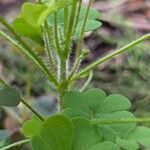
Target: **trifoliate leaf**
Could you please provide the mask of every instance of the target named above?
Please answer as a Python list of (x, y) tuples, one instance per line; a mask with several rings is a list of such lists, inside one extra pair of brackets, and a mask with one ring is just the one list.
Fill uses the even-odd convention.
[(17, 106), (20, 102), (21, 100), (19, 92), (14, 89), (11, 88), (6, 86), (3, 86), (0, 90), (0, 105), (9, 107), (13, 107)]
[[(112, 112), (124, 110), (128, 110), (130, 108), (131, 104), (129, 100), (123, 96), (115, 94), (116, 95), (111, 95), (107, 97), (104, 91), (97, 89), (90, 89), (82, 93), (81, 93), (77, 91), (71, 91), (66, 94), (63, 100), (64, 109), (68, 108), (72, 111), (79, 112), (76, 114), (80, 114), (81, 117), (82, 111), (84, 115), (83, 116), (83, 117), (87, 116), (85, 114), (86, 112), (88, 117), (90, 115), (91, 117), (96, 116), (99, 114), (103, 114), (107, 112)], [(108, 109), (107, 107), (108, 105)], [(68, 110), (67, 112), (69, 112)]]
[[(77, 118), (78, 116), (77, 114), (79, 113), (81, 115), (78, 115), (81, 116), (82, 115), (83, 117), (87, 116), (84, 114), (86, 113), (88, 117), (89, 116), (93, 117), (93, 115), (97, 115), (98, 111), (98, 110), (103, 103), (106, 97), (106, 95), (104, 91), (97, 89), (92, 89), (88, 90), (83, 93), (81, 93), (77, 91), (71, 91), (66, 94), (63, 100), (64, 109), (70, 108), (71, 111), (79, 112), (78, 113), (76, 113)], [(83, 115), (82, 114), (83, 111)]]
[[(125, 118), (134, 118), (134, 115), (126, 110), (130, 109), (131, 104), (129, 100), (125, 97), (117, 94), (111, 95), (107, 97), (104, 91), (96, 89), (90, 89), (82, 93), (75, 91), (71, 91), (67, 93), (64, 97), (63, 102), (64, 110), (61, 112), (72, 118), (82, 116), (83, 118), (90, 119), (94, 119), (94, 118), (102, 121), (105, 120), (113, 120)], [(135, 123), (121, 123), (113, 124), (114, 123), (107, 125), (99, 125), (103, 135), (104, 140), (115, 142), (117, 136), (124, 138), (131, 130), (135, 128)]]
[(96, 144), (100, 141), (99, 135), (97, 134), (95, 129), (93, 125), (92, 126), (91, 122), (85, 119), (79, 118), (75, 118), (74, 120), (73, 118), (74, 128), (74, 136), (72, 146), (72, 150), (86, 150)]

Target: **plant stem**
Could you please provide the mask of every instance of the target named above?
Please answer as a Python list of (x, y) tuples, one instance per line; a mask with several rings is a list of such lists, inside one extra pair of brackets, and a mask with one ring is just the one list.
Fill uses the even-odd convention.
[(28, 143), (32, 140), (30, 139), (24, 139), (26, 140), (19, 141), (6, 146), (2, 148), (0, 148), (0, 150), (6, 150), (14, 147), (20, 145), (27, 143)]
[(34, 51), (33, 51), (29, 48), (25, 47), (23, 43), (21, 41), (15, 40), (9, 36), (9, 35), (5, 33), (1, 30), (0, 31), (0, 36), (2, 36), (2, 37), (10, 42), (18, 48), (27, 56), (41, 69), (48, 78), (50, 82), (54, 84), (56, 86), (59, 84), (56, 78), (50, 73), (48, 69), (42, 61), (35, 53)]
[(68, 24), (68, 19), (69, 17), (68, 10), (69, 12), (68, 7), (68, 0), (66, 0), (67, 5), (64, 9), (64, 36), (66, 36)]
[(22, 39), (15, 31), (5, 20), (1, 15), (0, 17), (0, 23), (7, 29), (9, 29), (7, 30), (11, 32), (10, 33), (14, 36), (16, 40), (20, 41), (20, 42), (26, 49), (30, 49), (30, 48)]
[(58, 19), (57, 15), (57, 12), (55, 12), (54, 15), (54, 31), (55, 39), (56, 49), (59, 56), (61, 55), (61, 51), (59, 42), (58, 31), (58, 22), (57, 17)]
[(73, 0), (72, 4), (72, 8), (70, 18), (69, 25), (67, 33), (67, 35), (65, 35), (65, 44), (63, 57), (66, 59), (67, 59), (70, 51), (70, 48), (72, 37), (73, 28), (76, 14), (77, 2), (77, 0)]
[(77, 8), (77, 12), (74, 25), (73, 30), (74, 28), (72, 36), (74, 36), (74, 34), (75, 34), (78, 23), (79, 19), (80, 13), (82, 2), (82, 0), (79, 0), (79, 3)]
[(101, 125), (116, 124), (129, 123), (137, 123), (150, 122), (150, 118), (123, 118), (119, 119), (116, 119), (112, 120), (114, 119), (110, 120), (112, 119), (106, 120), (92, 120), (93, 125), (94, 124)]
[(21, 102), (34, 113), (41, 121), (44, 121), (44, 118), (35, 110), (28, 104), (25, 100), (21, 99)]
[(76, 53), (76, 57), (75, 60), (77, 60), (81, 53), (81, 45), (83, 40), (85, 29), (88, 16), (91, 5), (94, 0), (90, 0), (88, 4), (88, 5), (85, 15), (83, 22), (82, 28), (81, 29), (80, 38), (78, 44)]
[(45, 47), (47, 54), (48, 59), (51, 71), (52, 71), (52, 74), (56, 73), (55, 72), (55, 66), (53, 60), (52, 54), (49, 42), (51, 41), (49, 41), (50, 37), (49, 38), (50, 34), (50, 33), (47, 21), (46, 20), (44, 24), (43, 31), (44, 37)]
[(84, 69), (82, 69), (79, 73), (74, 76), (72, 80), (78, 79), (80, 77), (96, 67), (100, 64), (101, 64), (108, 61), (109, 60), (115, 57), (116, 56), (117, 56), (122, 53), (126, 51), (140, 43), (148, 39), (150, 39), (150, 33), (148, 34), (147, 34), (138, 39), (134, 41), (129, 44), (128, 44), (125, 46), (115, 51), (114, 51), (106, 56), (102, 58), (99, 59), (88, 66)]
[(93, 72), (92, 70), (89, 74), (89, 76), (87, 80), (83, 86), (80, 90), (80, 92), (84, 92), (91, 81), (93, 77)]

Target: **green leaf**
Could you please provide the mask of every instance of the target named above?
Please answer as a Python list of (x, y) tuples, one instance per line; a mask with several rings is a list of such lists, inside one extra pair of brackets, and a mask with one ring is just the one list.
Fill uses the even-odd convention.
[(38, 4), (27, 2), (23, 4), (21, 11), (21, 15), (20, 15), (25, 21), (27, 23), (31, 26), (33, 27), (37, 27), (38, 25), (38, 20), (40, 16), (47, 8), (48, 7), (42, 4)]
[(111, 94), (113, 95), (109, 95), (105, 100), (102, 106), (100, 107), (99, 112), (103, 112), (101, 113), (108, 112), (119, 111), (123, 110), (127, 110), (131, 107), (131, 103), (130, 100), (123, 96), (118, 94)]
[[(119, 137), (124, 138), (131, 130), (135, 128), (135, 123), (120, 123), (122, 124), (116, 123), (118, 124), (103, 125), (99, 127), (102, 129), (103, 135), (105, 139), (105, 140), (109, 140), (114, 142), (116, 138), (113, 137), (116, 137), (118, 135)], [(115, 112), (100, 114), (96, 117), (101, 120), (112, 120), (124, 118), (135, 118), (133, 114), (127, 111), (117, 111)]]
[[(88, 20), (96, 20), (100, 15), (100, 14), (97, 10), (90, 8), (88, 18)], [(58, 23), (60, 26), (64, 26), (64, 9), (60, 9), (57, 13), (58, 17)], [(81, 7), (81, 8), (79, 16), (78, 22), (83, 22), (83, 19), (85, 15), (87, 8), (88, 7), (82, 6)], [(49, 25), (54, 25), (54, 17), (55, 16), (51, 15), (47, 17), (49, 18), (48, 19)], [(69, 13), (68, 13), (70, 16), (72, 9), (71, 11), (72, 7), (70, 6), (67, 8), (69, 9)]]
[(129, 139), (125, 140), (121, 139), (122, 138), (117, 137), (116, 142), (119, 146), (126, 150), (136, 150), (140, 147), (139, 146), (134, 140), (127, 140)]
[(40, 134), (42, 139), (43, 139), (50, 149), (55, 150), (69, 150), (71, 149), (71, 145), (73, 137), (73, 124), (70, 119), (63, 115), (54, 115), (45, 121), (43, 125), (41, 130), (41, 134)]
[(38, 21), (38, 25), (42, 25), (47, 18), (47, 17), (53, 13), (55, 12), (53, 11), (57, 11), (57, 12), (61, 9), (67, 6), (72, 4), (72, 0), (59, 0), (57, 5), (55, 4), (55, 0), (52, 0), (47, 9), (39, 16)]
[[(106, 97), (106, 95), (104, 91), (97, 89), (90, 89), (83, 93), (81, 93), (77, 91), (71, 91), (66, 94), (63, 100), (64, 109), (70, 108), (71, 111), (75, 110), (75, 112), (81, 112), (79, 116), (83, 115), (81, 116), (85, 117), (85, 113), (88, 115), (86, 116), (91, 116), (91, 118), (96, 114), (99, 108), (105, 99)], [(78, 113), (75, 114), (77, 115), (73, 117), (78, 117)]]
[[(119, 111), (123, 110), (127, 110), (130, 108), (131, 104), (129, 100), (126, 97), (119, 95), (116, 94), (106, 97), (106, 93), (104, 91), (97, 89), (90, 89), (82, 93), (81, 93), (77, 91), (71, 91), (66, 94), (63, 100), (64, 109), (70, 108), (69, 109), (72, 111), (74, 111), (81, 116), (83, 111), (83, 117), (87, 116), (84, 114), (86, 113), (88, 117), (90, 115), (91, 117), (95, 116), (95, 117), (99, 114), (103, 114), (103, 113)], [(69, 114), (68, 111), (67, 109), (67, 113)], [(72, 112), (71, 114), (73, 114)], [(77, 114), (76, 116), (78, 116)], [(75, 115), (74, 116), (75, 118)]]
[(0, 92), (0, 105), (9, 107), (13, 107), (17, 106), (20, 102), (21, 100), (19, 92), (14, 89), (11, 88), (6, 86), (2, 86), (4, 87), (1, 87)]
[[(92, 19), (93, 20), (97, 19), (100, 15), (100, 12), (95, 9), (91, 8), (90, 8), (88, 16), (88, 19)], [(79, 17), (79, 21), (83, 21), (83, 19), (85, 16), (85, 15), (87, 8), (86, 6), (81, 6), (80, 14)]]
[(39, 135), (35, 135), (32, 139), (32, 149), (35, 150), (52, 150), (49, 146), (44, 140), (45, 139), (42, 139)]
[[(93, 19), (88, 19), (86, 23), (85, 29), (85, 33), (86, 32), (92, 31), (100, 27), (102, 24), (100, 21), (92, 20)], [(83, 24), (83, 21), (82, 21), (78, 22), (78, 24), (76, 30), (76, 37), (79, 33), (80, 34)]]
[(140, 127), (136, 127), (133, 131), (134, 132), (131, 132), (127, 138), (127, 139), (134, 140), (139, 143), (143, 145), (148, 148), (150, 148), (150, 128), (142, 126), (138, 126)]
[(117, 144), (107, 141), (103, 141), (105, 142), (99, 143), (97, 144), (92, 147), (93, 148), (87, 149), (90, 150), (121, 150), (117, 145)]
[[(105, 120), (114, 120), (124, 118), (134, 118), (133, 114), (127, 111), (130, 107), (131, 105), (130, 101), (125, 97), (117, 94), (111, 95), (107, 97), (104, 91), (97, 89), (90, 89), (82, 93), (75, 91), (71, 91), (67, 93), (64, 97), (63, 102), (64, 110), (61, 112), (63, 113), (70, 117), (70, 118), (81, 117), (88, 119), (93, 119), (93, 118), (104, 121)], [(135, 128), (135, 123), (117, 123), (119, 124), (99, 125), (99, 127), (102, 132), (103, 138), (108, 141), (116, 142), (116, 137), (118, 136), (121, 138), (125, 138), (125, 137), (131, 130)]]
[(43, 123), (41, 120), (34, 116), (33, 119), (29, 120), (24, 123), (23, 128), (22, 130), (25, 136), (29, 137), (33, 137), (35, 135), (39, 135), (40, 134), (40, 130)]
[(43, 42), (42, 37), (42, 35), (40, 27), (34, 27), (25, 22), (25, 20), (23, 18), (19, 17), (17, 18), (13, 21), (12, 26), (15, 31), (21, 35), (28, 37), (37, 42), (41, 44)]
[(74, 128), (74, 136), (72, 146), (72, 150), (86, 150), (96, 144), (100, 141), (99, 135), (97, 134), (95, 129), (93, 125), (92, 126), (91, 122), (85, 119), (79, 118), (75, 118), (74, 120), (73, 118)]

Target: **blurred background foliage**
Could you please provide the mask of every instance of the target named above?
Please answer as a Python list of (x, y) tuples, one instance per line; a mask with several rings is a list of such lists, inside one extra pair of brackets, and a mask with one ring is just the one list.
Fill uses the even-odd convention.
[[(144, 34), (150, 32), (150, 0), (96, 0), (93, 6), (101, 12), (101, 16), (97, 18), (103, 22), (103, 26), (92, 33), (86, 35), (83, 46), (89, 49), (90, 53), (87, 59), (82, 63), (83, 67), (87, 64), (117, 48), (121, 47)], [(109, 93), (118, 93), (126, 96), (132, 100), (133, 105), (132, 110), (137, 117), (145, 117), (150, 115), (150, 66), (150, 41), (146, 43), (143, 43), (122, 55), (98, 67), (94, 72), (94, 76), (92, 81), (89, 85), (89, 87), (97, 87), (103, 89)], [(56, 111), (57, 111), (57, 105), (56, 94), (40, 71), (37, 71), (36, 68), (19, 53), (16, 48), (0, 38), (0, 77), (8, 83), (18, 89), (30, 103), (44, 115), (48, 115)], [(12, 140), (17, 140), (21, 135), (19, 130), (19, 124), (30, 118), (30, 113), (23, 106), (19, 106), (19, 108), (12, 109), (4, 108), (1, 109), (0, 124), (1, 129), (8, 129), (14, 132)], [(15, 17), (19, 13), (20, 7), (24, 0), (0, 0), (0, 14), (4, 16), (10, 23)], [(77, 89), (84, 82), (82, 80), (77, 83)], [(4, 144), (4, 141), (0, 139), (1, 143), (0, 144)], [(89, 0), (84, 0), (85, 4)]]

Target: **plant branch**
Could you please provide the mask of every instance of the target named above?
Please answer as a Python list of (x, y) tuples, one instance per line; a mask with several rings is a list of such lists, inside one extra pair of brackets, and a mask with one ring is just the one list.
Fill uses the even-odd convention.
[[(21, 99), (21, 102), (29, 109), (42, 121), (44, 121), (44, 118), (35, 110), (23, 99)], [(5, 83), (2, 79), (0, 79), (0, 83), (1, 83), (5, 86), (9, 87), (9, 85)]]
[(75, 23), (73, 29), (74, 29), (73, 32), (72, 36), (74, 36), (74, 34), (75, 34), (78, 23), (79, 19), (80, 13), (82, 2), (82, 0), (79, 0), (79, 3), (77, 8), (77, 12), (75, 20)]
[(46, 53), (47, 51), (47, 55), (51, 70), (52, 70), (52, 74), (56, 73), (55, 72), (55, 66), (53, 60), (52, 54), (49, 42), (50, 36), (49, 38), (50, 34), (50, 33), (47, 21), (45, 21), (43, 29), (44, 38)]
[(113, 124), (117, 124), (130, 123), (139, 123), (150, 122), (150, 118), (123, 118), (119, 119), (112, 119), (106, 120), (108, 119), (104, 120), (95, 120), (97, 119), (93, 120), (92, 121), (93, 124), (102, 125), (106, 125), (111, 124), (109, 125)]
[(69, 25), (67, 33), (67, 35), (65, 35), (65, 42), (64, 55), (62, 55), (66, 58), (68, 58), (69, 53), (70, 49), (71, 42), (72, 38), (71, 40), (72, 37), (73, 27), (75, 19), (76, 13), (77, 4), (77, 0), (73, 0), (72, 4), (72, 8), (70, 18)]
[(19, 141), (6, 146), (2, 148), (0, 148), (0, 150), (5, 150), (10, 149), (16, 146), (28, 143), (32, 140), (30, 139), (24, 139), (26, 140)]
[[(57, 18), (58, 18), (57, 12), (55, 12), (54, 15), (54, 31), (55, 39), (56, 49), (59, 56), (61, 55), (61, 51), (60, 46), (58, 34), (58, 22)], [(56, 4), (57, 4), (57, 3), (56, 2)]]
[(30, 49), (30, 48), (22, 39), (15, 31), (5, 20), (1, 15), (0, 17), (0, 22), (9, 32), (10, 30), (10, 33), (14, 36), (16, 40), (20, 41), (20, 42), (25, 48)]
[(147, 34), (138, 39), (134, 41), (129, 44), (128, 44), (125, 46), (115, 51), (114, 51), (106, 56), (102, 58), (101, 58), (94, 62), (90, 65), (86, 67), (87, 68), (81, 70), (79, 73), (74, 76), (72, 80), (78, 79), (79, 78), (86, 73), (98, 66), (98, 65), (108, 61), (113, 58), (126, 51), (142, 42), (148, 39), (150, 39), (150, 33), (148, 34)]
[(34, 109), (28, 104), (25, 100), (21, 99), (21, 102), (29, 109), (42, 121), (44, 121), (44, 118)]
[(56, 78), (50, 73), (48, 69), (42, 61), (34, 52), (35, 51), (33, 51), (29, 48), (24, 46), (24, 45), (21, 41), (15, 40), (9, 36), (9, 35), (5, 33), (1, 30), (0, 31), (0, 36), (1, 36), (5, 39), (12, 43), (14, 45), (19, 49), (35, 63), (44, 73), (48, 78), (50, 82), (54, 84), (55, 86), (59, 86), (57, 85), (59, 84)]
[(76, 57), (75, 59), (76, 61), (78, 57), (79, 57), (81, 53), (81, 46), (84, 36), (85, 29), (88, 16), (90, 8), (92, 4), (92, 2), (95, 0), (90, 0), (88, 4), (88, 5), (85, 15), (83, 22), (83, 24), (81, 29), (80, 38), (78, 44), (76, 53)]
[(93, 72), (92, 70), (89, 74), (89, 75), (86, 82), (85, 83), (82, 87), (81, 86), (80, 92), (84, 92), (91, 81), (93, 77)]
[[(69, 12), (68, 5), (67, 5), (64, 9), (64, 36), (66, 36), (68, 24), (69, 13), (67, 12)], [(65, 2), (68, 4), (68, 0)]]

